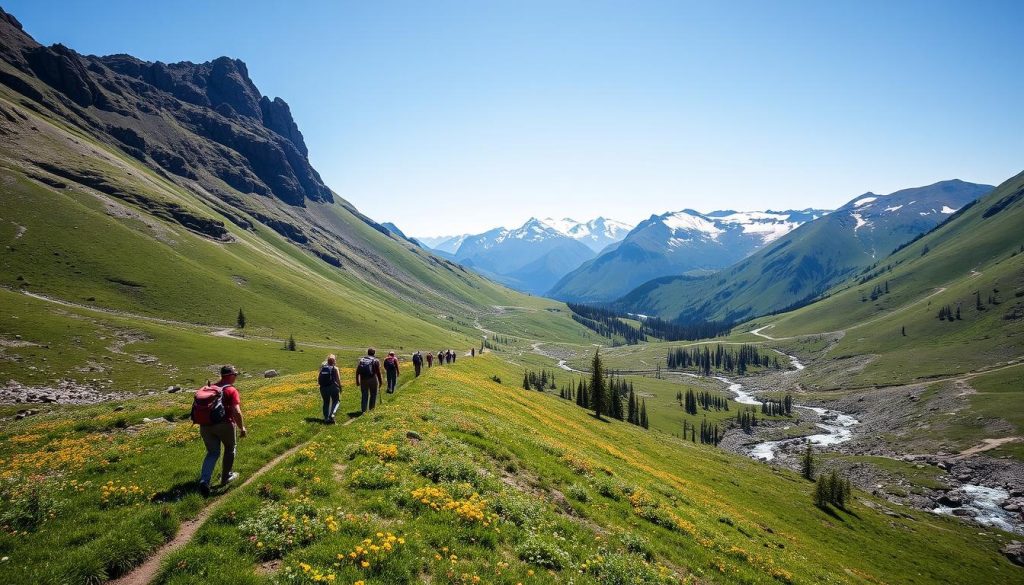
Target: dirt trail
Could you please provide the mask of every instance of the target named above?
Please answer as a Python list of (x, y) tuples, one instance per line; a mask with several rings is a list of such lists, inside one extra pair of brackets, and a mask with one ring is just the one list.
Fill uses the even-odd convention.
[(907, 310), (947, 290), (947, 287), (940, 287), (932, 293), (918, 300), (885, 313), (868, 320), (846, 328), (834, 331), (803, 334), (786, 337), (772, 337), (761, 332), (766, 329), (774, 327), (774, 323), (766, 325), (751, 331), (752, 334), (773, 341), (779, 341), (796, 339), (805, 337), (826, 335), (845, 334), (850, 330), (860, 328), (886, 318)]
[(1008, 443), (1021, 440), (1021, 437), (1013, 436), (1008, 437), (983, 439), (983, 444), (962, 451), (956, 458), (959, 459), (963, 459), (971, 456), (980, 453), (994, 449)]
[[(221, 505), (228, 500), (227, 494), (212, 500), (195, 518), (183, 521), (174, 537), (163, 545), (141, 565), (137, 567), (127, 574), (108, 582), (108, 585), (148, 585), (157, 574), (163, 561), (172, 553), (181, 548), (191, 540), (198, 530)], [(255, 472), (235, 489), (241, 489), (308, 444), (307, 440), (295, 446), (274, 458)], [(344, 424), (348, 424), (355, 419), (351, 419)]]

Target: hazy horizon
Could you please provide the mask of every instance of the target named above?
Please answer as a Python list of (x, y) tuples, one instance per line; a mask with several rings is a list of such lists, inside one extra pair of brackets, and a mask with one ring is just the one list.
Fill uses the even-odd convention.
[(953, 178), (996, 185), (1022, 170), (1024, 145), (1011, 129), (1024, 126), (1024, 114), (1015, 102), (1024, 88), (1019, 72), (1024, 44), (1016, 30), (1024, 5), (1012, 2), (813, 3), (809, 2), (706, 4), (672, 2), (618, 3), (307, 3), (289, 7), (269, 2), (180, 3), (139, 9), (131, 2), (86, 3), (18, 0), (4, 4), (42, 44), (61, 43), (85, 54), (128, 53), (147, 60), (204, 62), (225, 54), (243, 60), (260, 92), (287, 100), (309, 147), (311, 161), (330, 187), (377, 221), (394, 223), (408, 234), (459, 234), (520, 225), (530, 216), (585, 219), (602, 216), (634, 224), (652, 215), (674, 210), (835, 208), (861, 192), (887, 193)]

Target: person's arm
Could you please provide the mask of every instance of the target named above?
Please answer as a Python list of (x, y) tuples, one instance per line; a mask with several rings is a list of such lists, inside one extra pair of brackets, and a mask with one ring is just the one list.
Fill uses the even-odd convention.
[(381, 372), (381, 365), (379, 360), (374, 361), (374, 374), (379, 384), (384, 384), (383, 378)]
[(361, 386), (361, 378), (359, 370), (359, 364), (357, 361), (356, 372), (356, 384), (357, 386)]
[(239, 428), (240, 433), (240, 437), (246, 437), (247, 433), (247, 430), (244, 424), (242, 412), (240, 406), (240, 404), (236, 404), (233, 408), (233, 417), (236, 423)]
[(399, 362), (398, 358), (396, 356), (395, 363), (395, 370), (396, 376), (400, 375), (400, 371)]
[(340, 368), (335, 367), (334, 370), (334, 378), (339, 388), (343, 385), (342, 384), (340, 376)]

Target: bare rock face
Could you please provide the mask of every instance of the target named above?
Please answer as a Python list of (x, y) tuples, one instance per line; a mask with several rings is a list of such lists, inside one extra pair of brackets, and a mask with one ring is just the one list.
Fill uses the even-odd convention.
[(1002, 548), (1001, 551), (1010, 561), (1020, 566), (1024, 566), (1024, 543), (1014, 540)]
[(269, 369), (271, 370), (266, 370), (264, 373), (264, 377), (267, 378), (272, 378), (278, 376), (278, 372), (273, 369)]

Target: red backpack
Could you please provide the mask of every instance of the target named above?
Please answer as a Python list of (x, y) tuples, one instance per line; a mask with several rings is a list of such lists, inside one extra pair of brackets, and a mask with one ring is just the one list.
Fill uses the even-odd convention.
[(208, 382), (206, 385), (198, 389), (195, 393), (191, 414), (191, 419), (195, 424), (204, 425), (218, 424), (226, 420), (227, 416), (226, 410), (223, 403), (223, 389)]

